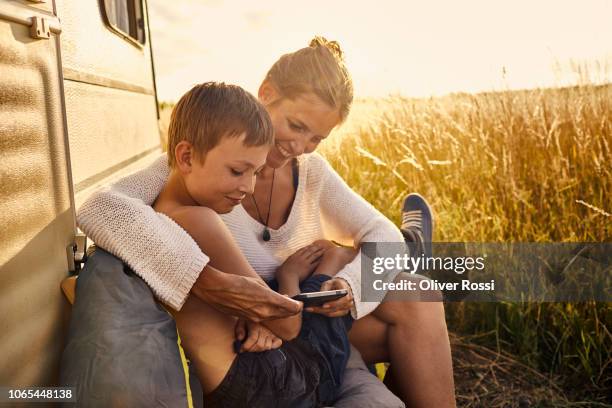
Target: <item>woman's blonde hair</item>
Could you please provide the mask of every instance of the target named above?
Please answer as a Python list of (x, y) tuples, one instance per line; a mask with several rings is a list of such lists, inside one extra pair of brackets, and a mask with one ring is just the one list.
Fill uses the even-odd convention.
[(304, 93), (313, 93), (332, 108), (338, 109), (342, 122), (348, 115), (353, 98), (353, 86), (351, 77), (344, 62), (342, 49), (336, 41), (330, 41), (320, 36), (315, 36), (311, 41), (309, 46), (281, 56), (268, 71), (265, 80), (270, 82), (279, 92), (281, 97), (292, 99)]

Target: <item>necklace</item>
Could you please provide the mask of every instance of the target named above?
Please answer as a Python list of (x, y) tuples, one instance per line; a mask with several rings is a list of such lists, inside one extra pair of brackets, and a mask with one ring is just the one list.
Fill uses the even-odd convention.
[(263, 241), (267, 242), (271, 239), (271, 235), (268, 226), (271, 210), (271, 203), (274, 183), (275, 177), (275, 169), (273, 169), (273, 173), (270, 191), (269, 198), (268, 212), (265, 224), (264, 223), (255, 199), (254, 194), (251, 195), (251, 197), (256, 209), (259, 221), (266, 226), (265, 227), (262, 236)]

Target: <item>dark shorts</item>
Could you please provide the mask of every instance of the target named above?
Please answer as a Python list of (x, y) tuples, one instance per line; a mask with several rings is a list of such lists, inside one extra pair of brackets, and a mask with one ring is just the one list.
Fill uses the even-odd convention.
[[(222, 382), (212, 393), (204, 396), (204, 407), (317, 407), (333, 403), (336, 399), (350, 353), (350, 346), (347, 335), (352, 325), (353, 320), (350, 314), (342, 317), (330, 318), (319, 314), (304, 312), (301, 331), (296, 339), (284, 343), (280, 348), (258, 353), (239, 353)], [(300, 286), (302, 292), (312, 292), (320, 290), (321, 284), (331, 278), (324, 275), (316, 275), (305, 280)], [(277, 289), (275, 282), (269, 282), (270, 288)]]

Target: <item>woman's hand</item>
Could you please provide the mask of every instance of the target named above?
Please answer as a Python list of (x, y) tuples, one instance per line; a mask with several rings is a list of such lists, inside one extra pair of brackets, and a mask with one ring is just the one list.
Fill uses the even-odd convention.
[(220, 271), (207, 265), (196, 281), (192, 289), (192, 293), (203, 301), (224, 313), (257, 322), (280, 319), (296, 315), (302, 311), (303, 304), (270, 289), (261, 278), (234, 275)]
[(261, 324), (248, 321), (244, 319), (238, 319), (235, 329), (236, 339), (243, 341), (243, 342), (240, 352), (260, 352), (278, 348), (282, 345), (282, 340)]
[(315, 242), (300, 249), (286, 259), (284, 263), (277, 269), (277, 274), (286, 274), (288, 273), (297, 274), (300, 282), (307, 278), (315, 269), (318, 265), (322, 256), (327, 248), (317, 242)]
[(333, 278), (324, 282), (321, 287), (321, 291), (344, 289), (348, 291), (347, 295), (341, 298), (325, 303), (321, 306), (309, 307), (305, 309), (307, 311), (322, 314), (329, 317), (337, 317), (347, 315), (354, 305), (353, 295), (350, 287), (347, 281), (341, 278)]

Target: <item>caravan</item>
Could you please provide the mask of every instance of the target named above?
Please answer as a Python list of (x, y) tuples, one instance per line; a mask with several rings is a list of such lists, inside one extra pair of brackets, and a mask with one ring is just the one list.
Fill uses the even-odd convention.
[(67, 323), (68, 303), (60, 291), (60, 283), (76, 269), (84, 253), (83, 237), (77, 237), (75, 209), (93, 189), (124, 172), (132, 170), (157, 154), (160, 149), (156, 92), (146, 1), (138, 0), (1, 0), (0, 5), (0, 152), (2, 160), (0, 175), (0, 362), (0, 385), (7, 387), (57, 385), (59, 365)]

